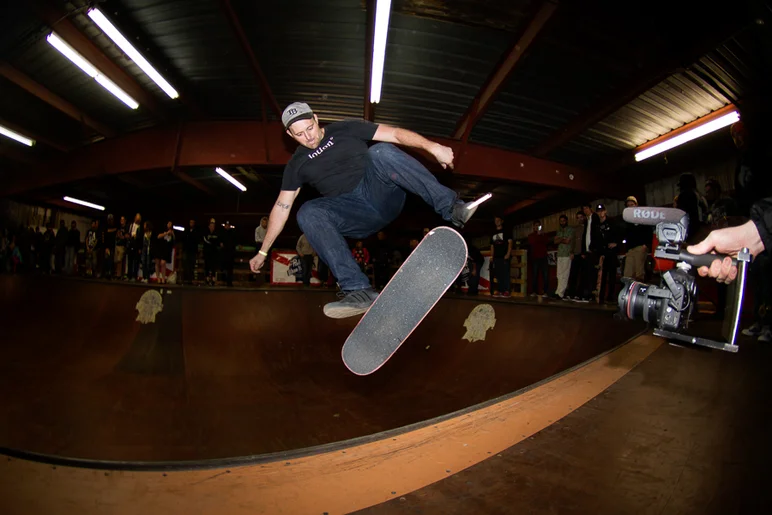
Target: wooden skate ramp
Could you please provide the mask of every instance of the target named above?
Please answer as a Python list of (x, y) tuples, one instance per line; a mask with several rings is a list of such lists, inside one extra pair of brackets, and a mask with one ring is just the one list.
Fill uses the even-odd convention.
[[(616, 322), (607, 310), (458, 298), (443, 299), (388, 364), (372, 376), (358, 377), (347, 371), (340, 359), (340, 348), (357, 319), (331, 320), (322, 315), (321, 305), (336, 298), (330, 291), (247, 291), (164, 288), (39, 277), (1, 276), (0, 281), (0, 309), (4, 317), (4, 336), (0, 341), (1, 447), (13, 454), (38, 453), (60, 457), (128, 463), (104, 465), (109, 469), (204, 466), (218, 466), (206, 460), (248, 457), (247, 462), (267, 462), (322, 452), (311, 447), (330, 444), (322, 450), (345, 449), (353, 438), (380, 440), (375, 434), (421, 423), (518, 391), (586, 361), (617, 346), (642, 330), (642, 324)], [(464, 321), (478, 304), (491, 304), (497, 322), (482, 341), (464, 341)], [(161, 293), (162, 308), (151, 324), (137, 322), (137, 304), (150, 289)]]

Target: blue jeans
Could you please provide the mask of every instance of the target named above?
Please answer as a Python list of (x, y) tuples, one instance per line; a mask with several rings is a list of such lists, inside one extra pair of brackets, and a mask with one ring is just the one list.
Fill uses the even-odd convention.
[(450, 221), (453, 207), (457, 200), (456, 193), (443, 185), (419, 162), (391, 144), (379, 143), (369, 149), (369, 162), (362, 179), (353, 191), (334, 197), (322, 197), (306, 202), (299, 210), (297, 216), (298, 224), (321, 259), (329, 266), (343, 291), (353, 291), (370, 288), (370, 281), (354, 260), (345, 238), (365, 238), (380, 230), (396, 218), (403, 208), (407, 192), (416, 194), (429, 204), (445, 221)]

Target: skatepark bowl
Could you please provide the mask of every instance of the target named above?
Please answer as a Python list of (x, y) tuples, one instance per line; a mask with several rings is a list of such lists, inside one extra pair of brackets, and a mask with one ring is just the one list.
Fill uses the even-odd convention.
[[(631, 355), (614, 357), (623, 344), (643, 332), (643, 323), (614, 321), (611, 310), (566, 303), (545, 304), (450, 296), (442, 299), (390, 361), (376, 373), (360, 378), (347, 370), (341, 360), (341, 347), (360, 317), (333, 321), (322, 314), (322, 305), (336, 298), (332, 291), (199, 289), (24, 276), (0, 276), (3, 336), (0, 340), (0, 396), (3, 400), (0, 445), (4, 453), (0, 492), (13, 513), (152, 513), (260, 513), (332, 513), (352, 511), (411, 487), (407, 482), (426, 460), (442, 474), (462, 468), (535, 432), (587, 402), (652, 351), (642, 346)], [(407, 483), (358, 501), (350, 493), (388, 462)], [(242, 492), (238, 502), (227, 504), (236, 489)], [(565, 399), (556, 402), (557, 383)], [(437, 458), (433, 446), (440, 446), (443, 459)], [(243, 499), (245, 488), (254, 497)]]

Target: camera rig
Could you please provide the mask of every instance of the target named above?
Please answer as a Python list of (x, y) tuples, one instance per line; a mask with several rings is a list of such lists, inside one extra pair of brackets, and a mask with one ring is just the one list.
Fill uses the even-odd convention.
[(743, 249), (733, 261), (738, 269), (738, 274), (728, 293), (723, 332), (726, 343), (686, 334), (693, 311), (697, 303), (696, 268), (710, 266), (713, 261), (725, 257), (717, 254), (697, 255), (691, 254), (680, 248), (687, 237), (688, 216), (683, 210), (663, 208), (626, 208), (622, 217), (627, 222), (656, 226), (656, 233), (659, 243), (654, 253), (655, 258), (676, 261), (676, 268), (663, 272), (660, 286), (642, 283), (626, 277), (622, 278), (623, 287), (618, 297), (618, 318), (634, 319), (639, 318), (655, 326), (654, 334), (669, 340), (737, 353), (736, 337), (738, 329), (748, 263), (751, 259), (748, 249)]

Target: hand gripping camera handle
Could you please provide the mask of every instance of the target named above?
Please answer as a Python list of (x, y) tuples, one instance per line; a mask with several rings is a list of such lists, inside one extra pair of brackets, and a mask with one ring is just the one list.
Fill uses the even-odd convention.
[[(680, 260), (694, 267), (698, 268), (703, 266), (708, 267), (716, 260), (722, 261), (727, 256), (722, 254), (712, 254), (696, 255), (683, 251), (681, 251), (679, 255)], [(736, 265), (736, 259), (733, 259), (733, 265)]]

